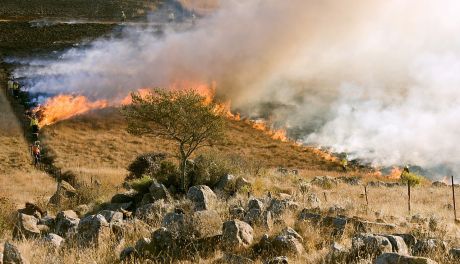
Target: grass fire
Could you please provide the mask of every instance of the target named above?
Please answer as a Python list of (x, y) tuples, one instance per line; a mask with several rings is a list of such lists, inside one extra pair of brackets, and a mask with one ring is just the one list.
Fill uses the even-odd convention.
[(446, 0), (441, 3), (425, 0), (392, 1), (276, 0), (135, 0), (117, 1), (94, 0), (3, 0), (0, 9), (0, 197), (0, 264), (112, 263), (205, 263), (410, 264), (460, 263), (460, 219), (457, 214), (460, 161), (457, 149), (460, 85), (459, 1)]

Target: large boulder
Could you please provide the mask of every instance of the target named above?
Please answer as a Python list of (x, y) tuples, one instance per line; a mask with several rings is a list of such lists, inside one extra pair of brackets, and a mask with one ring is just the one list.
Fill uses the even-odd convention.
[(98, 214), (102, 215), (106, 220), (109, 224), (118, 223), (123, 223), (123, 213), (121, 212), (107, 210), (103, 210), (98, 213)]
[(171, 233), (176, 239), (176, 237), (181, 236), (185, 233), (185, 214), (176, 212), (172, 212), (165, 215), (162, 221), (162, 227), (166, 228), (170, 234)]
[(253, 241), (253, 228), (248, 224), (242, 221), (236, 220), (231, 220), (233, 221), (228, 221), (223, 224), (223, 233), (222, 240), (224, 248), (229, 251), (238, 251), (250, 247)]
[(379, 256), (378, 256), (376, 260), (375, 259), (375, 264), (435, 264), (438, 263), (430, 259), (421, 257), (413, 257), (411, 256), (394, 253), (385, 253)]
[(251, 198), (248, 202), (248, 211), (254, 209), (258, 209), (256, 210), (263, 211), (264, 209), (264, 203), (260, 200), (255, 198)]
[(188, 234), (187, 238), (197, 239), (201, 239), (213, 237), (217, 236), (222, 234), (222, 221), (220, 217), (216, 211), (210, 210), (205, 210), (201, 211), (194, 212), (188, 219), (187, 217), (186, 226), (188, 230)]
[(298, 209), (299, 205), (293, 201), (289, 198), (283, 199), (275, 199), (277, 198), (270, 200), (270, 204), (267, 210), (271, 212), (273, 217), (279, 219), (285, 212), (289, 211), (293, 211)]
[(206, 210), (207, 210), (211, 209), (214, 204), (216, 203), (217, 199), (217, 198), (215, 194), (208, 186), (204, 185), (197, 185), (199, 186), (194, 186), (189, 189), (187, 193), (187, 198), (193, 202), (194, 204), (195, 211)]
[(18, 216), (17, 220), (16, 225), (13, 231), (13, 238), (17, 239), (28, 238), (35, 238), (40, 236), (41, 232), (37, 225), (38, 225), (39, 220), (33, 216), (25, 214), (19, 213)]
[(92, 243), (98, 244), (102, 238), (110, 236), (110, 228), (109, 224), (103, 216), (99, 214), (96, 215), (91, 215), (84, 218), (79, 222), (78, 227), (78, 236), (80, 244), (88, 246)]
[(392, 246), (393, 250), (393, 252), (403, 255), (409, 255), (409, 251), (408, 247), (405, 242), (402, 236), (387, 235), (384, 237), (388, 238)]
[(165, 204), (163, 200), (159, 200), (152, 203), (143, 205), (136, 210), (135, 216), (140, 219), (150, 224), (155, 224), (159, 223), (170, 207), (166, 204)]
[(264, 229), (268, 231), (272, 229), (273, 227), (274, 222), (272, 217), (272, 213), (269, 211), (262, 211), (258, 209), (255, 208), (250, 210), (245, 214), (244, 221), (254, 227), (255, 226), (260, 226), (264, 228)]
[(356, 236), (352, 238), (352, 248), (358, 255), (373, 256), (379, 255), (385, 253), (391, 253), (393, 250), (392, 246), (388, 238), (382, 236), (364, 233)]
[(155, 201), (162, 199), (167, 202), (172, 200), (172, 198), (167, 188), (162, 184), (154, 180), (150, 187), (149, 186), (149, 191), (152, 198)]
[(49, 203), (57, 205), (58, 204), (71, 198), (75, 197), (77, 193), (75, 188), (69, 183), (65, 181), (61, 180), (57, 185), (57, 189), (56, 191), (51, 198), (50, 197)]
[(6, 264), (29, 264), (28, 260), (24, 258), (16, 246), (8, 242), (7, 241), (4, 245), (3, 254), (3, 263)]
[(68, 211), (62, 211), (58, 213), (55, 219), (55, 233), (63, 237), (68, 237), (76, 233), (77, 232), (77, 228), (80, 220), (75, 212), (71, 210), (66, 210)]
[(61, 246), (65, 241), (65, 239), (58, 235), (53, 233), (51, 233), (44, 237), (44, 241), (51, 247), (57, 250), (57, 248), (58, 250)]
[(417, 241), (412, 250), (413, 255), (419, 256), (423, 256), (423, 255), (436, 252), (445, 253), (447, 249), (447, 245), (446, 242), (436, 239), (422, 239)]
[(274, 238), (272, 242), (272, 246), (275, 254), (282, 255), (288, 255), (299, 256), (304, 252), (304, 248), (301, 242), (295, 235), (284, 232)]

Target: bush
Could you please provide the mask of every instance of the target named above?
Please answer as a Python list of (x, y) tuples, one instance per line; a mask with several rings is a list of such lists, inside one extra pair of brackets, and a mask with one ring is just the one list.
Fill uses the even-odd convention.
[(149, 192), (149, 188), (152, 184), (153, 183), (153, 179), (149, 176), (145, 175), (142, 178), (131, 180), (129, 183), (132, 188), (140, 193), (145, 193)]
[(173, 162), (165, 160), (160, 163), (160, 169), (153, 175), (156, 180), (160, 183), (164, 184), (166, 186), (171, 186), (171, 185), (177, 188), (180, 187), (180, 172), (177, 166)]
[(423, 176), (413, 173), (403, 172), (400, 179), (402, 183), (407, 184), (409, 183), (412, 186), (414, 186), (418, 185), (424, 181), (425, 179)]
[(166, 157), (166, 153), (157, 153), (153, 152), (151, 153), (147, 153), (139, 156), (129, 165), (127, 170), (130, 172), (126, 179), (127, 180), (139, 179), (146, 175), (153, 177), (158, 173), (161, 168), (160, 164)]
[(226, 174), (231, 174), (236, 172), (238, 170), (232, 166), (231, 161), (223, 156), (215, 152), (209, 152), (201, 155), (196, 158), (192, 167), (188, 173), (188, 177), (191, 185), (206, 185), (212, 187), (216, 185), (222, 176)]

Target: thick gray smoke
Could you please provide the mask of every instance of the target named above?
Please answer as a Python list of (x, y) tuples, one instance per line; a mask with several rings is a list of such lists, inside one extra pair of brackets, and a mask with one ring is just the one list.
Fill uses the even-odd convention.
[(460, 6), (460, 2), (453, 0), (436, 1), (428, 0), (386, 1), (352, 0), (348, 1), (316, 0), (228, 0), (220, 2), (218, 9), (197, 22), (193, 28), (180, 31), (169, 29), (161, 36), (152, 33), (151, 29), (127, 29), (123, 37), (96, 41), (89, 48), (69, 50), (60, 60), (41, 63), (42, 67), (30, 67), (18, 70), (17, 74), (30, 77), (32, 92), (81, 94), (94, 99), (118, 100), (140, 87), (167, 86), (174, 82), (184, 80), (204, 82), (216, 81), (218, 95), (232, 100), (232, 106), (248, 115), (269, 117), (276, 123), (287, 127), (306, 143), (332, 147), (336, 151), (346, 151), (359, 158), (381, 165), (389, 165), (409, 163), (429, 167), (445, 165), (455, 169), (460, 163), (460, 152), (456, 151), (460, 126), (457, 120), (460, 114), (460, 17), (456, 13)]

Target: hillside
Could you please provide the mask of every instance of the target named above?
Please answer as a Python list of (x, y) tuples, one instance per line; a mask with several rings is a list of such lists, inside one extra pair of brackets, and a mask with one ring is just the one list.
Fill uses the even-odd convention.
[[(126, 132), (126, 124), (123, 118), (116, 109), (107, 109), (102, 111), (94, 112), (68, 120), (43, 128), (43, 143), (55, 152), (55, 165), (65, 170), (69, 170), (78, 174), (82, 178), (87, 180), (93, 178), (105, 183), (110, 183), (114, 185), (119, 185), (126, 175), (126, 169), (129, 163), (134, 160), (136, 156), (148, 152), (164, 152), (172, 156), (176, 151), (174, 143), (160, 138), (144, 137), (139, 137), (131, 135)], [(228, 125), (226, 139), (222, 142), (217, 143), (214, 147), (200, 150), (197, 152), (218, 151), (229, 156), (238, 156), (258, 162), (264, 167), (272, 168), (283, 167), (301, 170), (304, 175), (335, 174), (341, 170), (338, 164), (324, 159), (312, 149), (295, 146), (291, 143), (275, 140), (243, 121), (229, 121)]]

